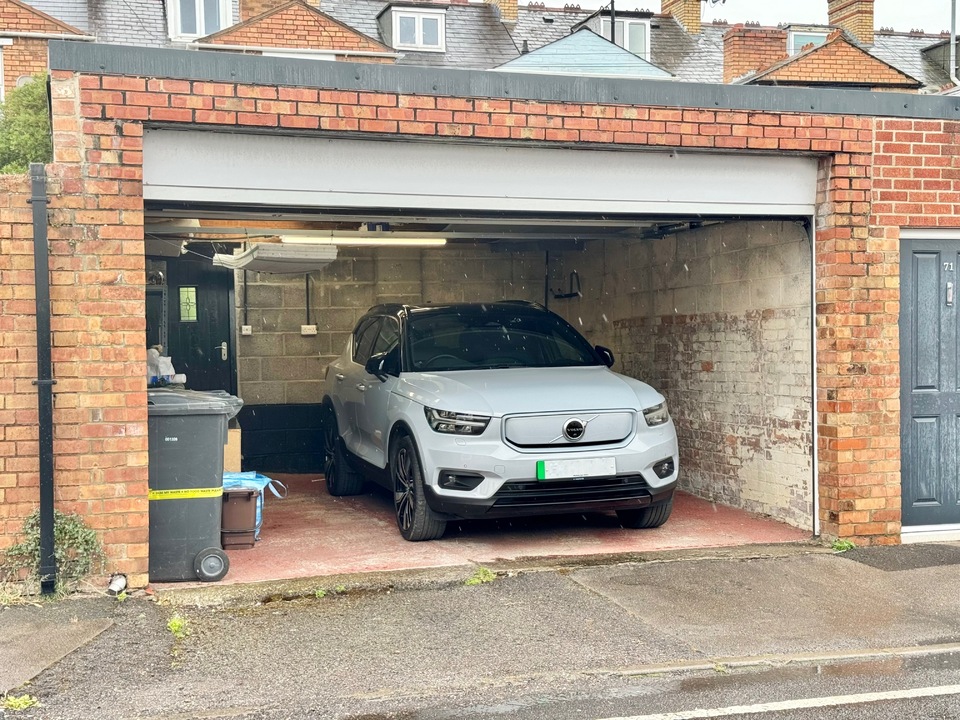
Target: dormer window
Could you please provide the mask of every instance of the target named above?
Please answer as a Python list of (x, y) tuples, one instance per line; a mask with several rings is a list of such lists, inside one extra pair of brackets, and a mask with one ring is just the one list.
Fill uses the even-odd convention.
[[(644, 59), (649, 61), (649, 53), (650, 21), (645, 19), (625, 18), (618, 18), (615, 22), (615, 44)], [(605, 39), (610, 39), (610, 17), (601, 18), (601, 34)]]
[(445, 9), (413, 9), (394, 7), (392, 11), (392, 44), (394, 48), (407, 50), (445, 52)]
[(219, 31), (230, 25), (230, 0), (168, 0), (168, 9), (170, 38), (187, 40), (206, 36)]
[(824, 44), (828, 36), (828, 32), (804, 31), (795, 31), (791, 30), (788, 34), (788, 52), (791, 56), (799, 53), (805, 46), (810, 45), (819, 46)]

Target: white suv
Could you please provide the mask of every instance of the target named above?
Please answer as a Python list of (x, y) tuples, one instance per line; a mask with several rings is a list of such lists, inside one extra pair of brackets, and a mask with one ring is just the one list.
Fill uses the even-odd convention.
[(563, 319), (535, 303), (507, 302), (429, 306), (383, 305), (371, 309), (358, 323), (343, 354), (327, 368), (324, 387), (325, 472), (327, 489), (334, 496), (359, 494), (367, 477), (393, 492), (398, 526), (403, 537), (414, 542), (442, 537), (448, 519), (615, 510), (624, 528), (660, 527), (670, 516), (678, 469), (676, 432), (663, 397), (643, 382), (612, 372), (613, 354), (604, 347), (593, 347)]

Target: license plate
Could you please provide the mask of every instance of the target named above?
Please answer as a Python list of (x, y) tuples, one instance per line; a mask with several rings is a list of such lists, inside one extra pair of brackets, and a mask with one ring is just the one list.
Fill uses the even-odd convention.
[(615, 458), (584, 458), (541, 461), (537, 461), (537, 480), (568, 479), (611, 476), (616, 475), (616, 463)]

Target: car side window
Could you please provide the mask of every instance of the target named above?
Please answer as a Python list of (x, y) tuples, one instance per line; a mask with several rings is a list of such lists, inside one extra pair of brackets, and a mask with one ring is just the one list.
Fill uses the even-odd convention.
[(374, 317), (360, 323), (354, 333), (353, 352), (353, 361), (363, 366), (373, 353), (374, 344), (378, 336), (381, 319), (380, 317)]
[(399, 324), (396, 318), (390, 317), (385, 317), (380, 328), (379, 334), (373, 349), (372, 355), (378, 355), (389, 352), (395, 348), (399, 341)]

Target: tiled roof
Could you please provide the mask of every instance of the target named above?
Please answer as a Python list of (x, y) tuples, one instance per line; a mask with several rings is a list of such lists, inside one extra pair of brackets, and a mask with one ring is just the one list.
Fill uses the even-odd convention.
[[(485, 69), (495, 67), (519, 55), (517, 48), (503, 24), (498, 19), (495, 8), (489, 4), (447, 5), (445, 22), (446, 48), (445, 53), (403, 51), (403, 56), (397, 60), (398, 64)], [(367, 35), (383, 41), (377, 21), (377, 16), (388, 3), (382, 0), (321, 0), (320, 9), (333, 17)]]
[(723, 83), (723, 36), (730, 27), (726, 25), (703, 24), (700, 35), (691, 35), (685, 32), (676, 20), (668, 16), (658, 16), (653, 18), (651, 29), (651, 62), (675, 75), (677, 80), (704, 83)]
[(532, 51), (558, 40), (570, 34), (572, 27), (581, 22), (589, 16), (589, 12), (581, 12), (519, 6), (518, 20), (511, 33), (518, 48), (522, 48), (523, 40), (527, 41), (528, 50)]
[(30, 6), (76, 28), (86, 31), (90, 31), (87, 7), (87, 0), (23, 0)]
[(875, 45), (868, 51), (878, 58), (921, 81), (926, 85), (938, 88), (950, 84), (949, 75), (945, 69), (923, 55), (923, 50), (942, 41), (941, 36), (888, 33), (878, 32), (875, 36)]

